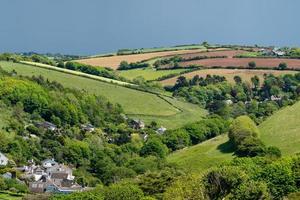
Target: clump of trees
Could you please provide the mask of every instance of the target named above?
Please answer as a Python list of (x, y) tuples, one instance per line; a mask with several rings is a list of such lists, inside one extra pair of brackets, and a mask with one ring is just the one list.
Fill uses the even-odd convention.
[(248, 156), (252, 157), (259, 156), (264, 156), (268, 154), (273, 157), (280, 157), (281, 153), (279, 149), (275, 147), (271, 147), (267, 148), (264, 144), (259, 138), (259, 131), (254, 122), (247, 116), (240, 116), (233, 121), (229, 130), (229, 137), (235, 148), (235, 151), (236, 155), (241, 156)]
[(133, 63), (129, 63), (126, 61), (122, 61), (119, 66), (118, 69), (119, 70), (127, 70), (141, 68), (146, 68), (150, 66), (149, 63), (141, 62)]
[(280, 63), (278, 66), (278, 70), (286, 70), (288, 67), (286, 63)]
[(65, 68), (71, 70), (78, 71), (89, 74), (93, 75), (100, 76), (113, 79), (121, 79), (114, 71), (108, 68), (99, 67), (95, 67), (90, 65), (83, 64), (75, 62), (67, 62), (64, 64), (65, 63), (60, 63), (59, 62), (58, 67)]
[(208, 76), (204, 79), (196, 76), (189, 80), (184, 77), (179, 77), (174, 86), (165, 88), (173, 93), (173, 96), (183, 98), (192, 103), (198, 104), (203, 107), (208, 109), (213, 113), (220, 115), (226, 118), (235, 117), (248, 114), (256, 123), (260, 123), (264, 118), (270, 115), (280, 108), (286, 105), (290, 105), (297, 100), (300, 94), (300, 73), (293, 75), (285, 75), (277, 77), (273, 75), (265, 75), (263, 80), (256, 76), (251, 78), (251, 83), (244, 82), (240, 76), (234, 76), (235, 84), (228, 83), (224, 77), (214, 76)]

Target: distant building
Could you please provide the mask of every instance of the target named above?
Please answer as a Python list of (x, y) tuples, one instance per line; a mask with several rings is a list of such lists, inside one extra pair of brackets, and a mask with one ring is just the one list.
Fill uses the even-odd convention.
[(138, 119), (133, 119), (135, 120), (132, 120), (130, 124), (132, 128), (137, 129), (144, 129), (145, 127), (145, 123), (142, 121)]
[(93, 125), (89, 124), (84, 124), (82, 125), (81, 126), (81, 130), (89, 132), (91, 132), (95, 131), (95, 127)]
[(6, 166), (7, 165), (9, 160), (5, 155), (0, 152), (0, 166)]
[(38, 128), (42, 128), (48, 130), (53, 131), (57, 130), (57, 126), (52, 123), (46, 121), (44, 122), (39, 122), (35, 124)]
[(272, 100), (270, 101), (281, 101), (282, 99), (282, 97), (272, 95), (270, 99)]
[(59, 164), (52, 158), (53, 159), (47, 159), (43, 161), (42, 162), (42, 166), (45, 168), (50, 168), (55, 166)]
[(285, 52), (280, 50), (280, 48), (275, 48), (271, 51), (277, 56), (284, 56), (286, 53)]
[(164, 134), (167, 129), (165, 127), (161, 127), (157, 129), (156, 133), (160, 134)]

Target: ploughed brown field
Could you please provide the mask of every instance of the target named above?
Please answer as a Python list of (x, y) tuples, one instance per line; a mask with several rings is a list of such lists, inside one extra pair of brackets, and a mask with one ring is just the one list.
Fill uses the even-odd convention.
[(270, 58), (218, 58), (214, 59), (208, 59), (198, 60), (183, 62), (179, 63), (181, 67), (182, 66), (197, 65), (208, 67), (218, 66), (223, 67), (233, 66), (240, 67), (247, 67), (249, 62), (253, 61), (256, 62), (256, 66), (259, 67), (269, 67), (271, 68), (278, 67), (279, 64), (285, 62), (288, 66), (288, 68), (300, 69), (300, 59), (290, 59)]
[[(180, 76), (184, 76), (189, 79), (193, 78), (195, 75), (199, 75), (201, 77), (205, 77), (209, 74), (212, 75), (216, 75), (223, 76), (230, 82), (234, 82), (234, 76), (239, 76), (241, 77), (243, 81), (249, 82), (251, 81), (251, 77), (255, 76), (255, 75), (259, 77), (261, 81), (263, 80), (263, 76), (266, 74), (272, 74), (276, 76), (282, 75), (285, 74), (293, 74), (297, 73), (296, 71), (292, 71), (266, 70), (260, 70), (240, 69), (205, 69), (192, 72)], [(177, 82), (176, 81), (179, 76), (161, 81), (162, 85), (173, 85)]]
[(171, 56), (185, 54), (196, 53), (201, 52), (206, 50), (197, 49), (193, 49), (195, 50), (188, 50), (168, 51), (149, 53), (140, 54), (124, 55), (107, 57), (103, 57), (91, 58), (79, 60), (75, 61), (77, 62), (94, 66), (108, 67), (113, 69), (117, 69), (122, 61), (126, 61), (129, 63), (142, 61), (147, 60), (158, 57)]
[[(216, 51), (206, 52), (189, 53), (179, 56), (185, 59), (201, 56), (213, 57), (220, 56), (226, 56), (228, 58), (232, 58), (237, 55), (242, 54), (247, 52), (248, 51), (240, 50), (229, 50), (223, 49), (225, 50), (220, 49)], [(167, 56), (170, 57), (172, 56)]]

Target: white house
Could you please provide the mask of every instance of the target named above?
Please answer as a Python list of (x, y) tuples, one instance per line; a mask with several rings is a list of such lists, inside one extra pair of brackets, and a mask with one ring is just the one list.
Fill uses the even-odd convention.
[(6, 166), (7, 165), (9, 160), (8, 159), (5, 155), (0, 152), (0, 166)]
[(47, 159), (43, 161), (42, 162), (42, 166), (45, 168), (50, 168), (56, 165), (58, 165), (58, 164), (53, 158), (51, 159)]
[(160, 134), (164, 134), (167, 129), (165, 127), (161, 127), (157, 129), (156, 133)]

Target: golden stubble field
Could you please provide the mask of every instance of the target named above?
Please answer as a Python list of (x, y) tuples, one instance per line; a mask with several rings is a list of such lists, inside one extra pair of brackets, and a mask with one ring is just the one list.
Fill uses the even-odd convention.
[(128, 63), (144, 61), (144, 60), (148, 60), (154, 58), (168, 56), (180, 55), (185, 54), (197, 53), (202, 52), (207, 50), (204, 49), (196, 49), (192, 50), (186, 50), (168, 51), (149, 53), (138, 54), (124, 55), (117, 56), (103, 57), (99, 57), (84, 59), (80, 60), (76, 60), (77, 62), (94, 66), (108, 67), (113, 69), (117, 69), (119, 65), (122, 61), (127, 61)]

